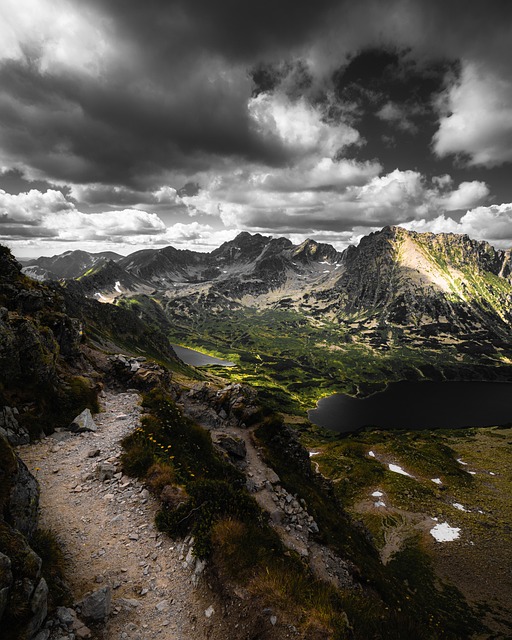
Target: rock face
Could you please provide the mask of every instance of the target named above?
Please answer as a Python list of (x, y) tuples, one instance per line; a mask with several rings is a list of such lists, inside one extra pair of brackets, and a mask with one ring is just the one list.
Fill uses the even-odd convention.
[(41, 575), (42, 561), (29, 545), (29, 541), (37, 526), (39, 494), (38, 484), (25, 465), (16, 455), (6, 437), (0, 434), (0, 626), (6, 640), (29, 640), (40, 628), (47, 615), (48, 587)]
[(18, 424), (16, 417), (19, 413), (18, 408), (4, 407), (0, 407), (0, 434), (6, 437), (10, 444), (14, 446), (29, 444), (30, 438), (27, 430)]
[(399, 227), (386, 227), (381, 231), (364, 237), (358, 247), (350, 247), (343, 255), (343, 271), (334, 289), (342, 312), (346, 314), (369, 314), (397, 324), (410, 324), (421, 320), (425, 322), (451, 322), (463, 328), (482, 323), (508, 322), (510, 318), (510, 305), (501, 288), (510, 289), (510, 253), (496, 250), (486, 242), (475, 241), (464, 235), (409, 232)]
[[(231, 384), (220, 390), (216, 390), (210, 387), (208, 383), (198, 383), (191, 390), (183, 392), (179, 400), (185, 414), (209, 430), (216, 429), (224, 424), (236, 426), (247, 426), (254, 423), (259, 417), (261, 409), (257, 401), (257, 394), (255, 390), (247, 386), (239, 384)], [(239, 446), (231, 442), (233, 450)], [(231, 445), (226, 443), (226, 450)]]
[(25, 464), (17, 457), (17, 472), (13, 474), (11, 480), (11, 488), (8, 502), (6, 510), (6, 518), (11, 525), (29, 539), (37, 528), (39, 496), (39, 487), (37, 482), (33, 475), (29, 472)]

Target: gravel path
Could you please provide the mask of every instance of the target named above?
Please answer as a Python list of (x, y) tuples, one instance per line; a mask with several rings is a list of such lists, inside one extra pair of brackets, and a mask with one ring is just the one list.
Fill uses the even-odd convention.
[(217, 598), (199, 579), (199, 568), (190, 551), (189, 541), (176, 543), (154, 528), (154, 515), (157, 508), (156, 501), (140, 483), (117, 472), (112, 478), (100, 479), (98, 472), (100, 465), (117, 465), (121, 451), (120, 440), (137, 426), (140, 418), (139, 396), (135, 393), (107, 393), (103, 399), (103, 412), (94, 417), (98, 431), (77, 435), (66, 432), (56, 433), (38, 443), (20, 448), (19, 453), (41, 485), (41, 512), (40, 527), (54, 530), (63, 546), (67, 563), (67, 578), (76, 602), (86, 593), (107, 585), (112, 587), (112, 613), (104, 632), (104, 638), (111, 640), (148, 640), (154, 638), (173, 640), (201, 640), (205, 638), (230, 637)]

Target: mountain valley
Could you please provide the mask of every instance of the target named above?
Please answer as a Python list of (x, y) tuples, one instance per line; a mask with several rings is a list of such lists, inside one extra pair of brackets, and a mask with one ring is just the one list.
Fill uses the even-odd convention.
[(309, 240), (296, 247), (288, 240), (244, 233), (209, 254), (167, 248), (141, 251), (73, 274), (84, 295), (135, 310), (140, 317), (164, 329), (173, 341), (236, 362), (238, 366), (229, 373), (230, 379), (274, 390), (292, 411), (303, 410), (331, 391), (344, 391), (362, 396), (383, 388), (389, 380), (509, 379), (512, 296), (510, 251), (496, 251), (490, 244), (451, 234), (420, 234), (397, 227), (388, 227), (362, 239), (361, 243), (340, 253), (331, 246)]
[[(512, 381), (512, 254), (460, 235), (416, 233), (389, 226), (342, 252), (310, 240), (296, 247), (289, 240), (245, 233), (208, 254), (169, 248), (139, 251), (127, 256), (70, 252), (19, 266), (6, 249), (0, 255), (0, 351), (3, 416), (0, 426), (3, 519), (0, 523), (0, 559), (8, 558), (0, 568), (0, 617), (13, 639), (56, 640), (63, 627), (64, 608), (82, 631), (80, 597), (104, 584), (113, 590), (114, 618), (88, 622), (89, 637), (157, 638), (186, 627), (189, 640), (250, 639), (367, 640), (506, 639), (510, 634), (511, 475), (510, 424), (478, 429), (419, 431), (367, 429), (343, 437), (310, 424), (305, 413), (322, 397), (339, 391), (362, 397), (383, 389), (390, 381)], [(47, 559), (38, 571), (22, 559), (38, 553), (36, 481), (20, 503), (19, 481), (26, 469), (14, 450), (19, 451), (46, 493), (59, 484), (54, 496), (42, 495), (43, 509), (65, 509), (68, 492), (80, 510), (67, 530), (60, 512), (43, 513), (41, 519), (68, 548), (60, 578), (48, 574)], [(101, 528), (95, 499), (123, 534), (109, 549), (106, 536), (97, 550), (77, 518), (79, 513)], [(194, 348), (234, 363), (233, 367), (191, 367), (178, 360), (170, 343)], [(92, 567), (71, 579), (72, 596), (54, 588), (82, 558), (77, 540), (87, 545)], [(97, 428), (77, 434), (69, 430), (84, 409), (92, 410)], [(124, 571), (111, 557), (127, 562), (133, 546), (144, 573), (139, 580), (135, 564)], [(149, 523), (141, 492), (149, 491), (157, 524)], [(174, 584), (173, 572), (187, 582), (189, 569), (193, 587)], [(40, 594), (49, 584), (51, 593), (43, 605)], [(30, 515), (30, 527), (17, 515), (20, 511)], [(163, 541), (174, 551), (162, 557)], [(176, 619), (168, 621), (166, 611), (176, 610)]]

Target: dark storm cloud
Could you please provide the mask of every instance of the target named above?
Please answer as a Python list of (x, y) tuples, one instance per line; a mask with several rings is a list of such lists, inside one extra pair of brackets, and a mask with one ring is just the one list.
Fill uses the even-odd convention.
[[(334, 216), (337, 194), (352, 185), (364, 186), (379, 173), (414, 169), (429, 176), (452, 173), (454, 154), (472, 159), (508, 160), (499, 145), (501, 131), (491, 130), (494, 141), (486, 155), (478, 152), (488, 142), (475, 135), (469, 145), (455, 136), (447, 123), (434, 149), (433, 140), (452, 103), (464, 115), (465, 103), (448, 94), (464, 77), (469, 88), (481, 79), (468, 73), (467, 60), (478, 61), (510, 80), (509, 50), (512, 3), (500, 0), (428, 2), (408, 0), (345, 0), (236, 2), (232, 0), (90, 0), (62, 0), (79, 21), (92, 24), (87, 43), (73, 47), (73, 32), (61, 43), (60, 32), (41, 33), (36, 19), (26, 42), (40, 41), (0, 60), (0, 159), (2, 165), (26, 168), (27, 177), (72, 184), (79, 204), (147, 207), (159, 211), (158, 190), (163, 184), (178, 188), (188, 181), (199, 182), (219, 225), (214, 182), (224, 175), (233, 184), (236, 172), (247, 174), (247, 202), (219, 198), (218, 203), (240, 207), (239, 221), (278, 227), (283, 220), (290, 228), (321, 228), (343, 232), (358, 223), (359, 217), (348, 205)], [(379, 216), (371, 209), (383, 204), (371, 194), (358, 205), (366, 207), (365, 224), (406, 220), (407, 195), (399, 192), (400, 200)], [(242, 214), (265, 195), (249, 183), (259, 177), (272, 193), (262, 220)], [(463, 166), (455, 182), (478, 180), (480, 175)], [(337, 174), (348, 157), (356, 167), (346, 178)], [(196, 186), (183, 192), (184, 200), (199, 197)], [(447, 109), (442, 115), (437, 99), (444, 92)], [(257, 102), (256, 119), (249, 108)], [(42, 6), (51, 7), (51, 0), (40, 0)]]
[(48, 189), (59, 190), (65, 195), (69, 192), (69, 188), (65, 187), (59, 187), (54, 184), (44, 180), (30, 180), (26, 178), (22, 171), (15, 169), (7, 169), (0, 172), (0, 188), (10, 194), (18, 194), (32, 189), (36, 189), (40, 191), (47, 191)]
[(330, 11), (341, 6), (340, 0), (319, 0), (312, 2), (289, 0), (264, 0), (245, 2), (233, 0), (147, 0), (143, 3), (123, 0), (94, 0), (95, 4), (114, 18), (118, 28), (143, 44), (148, 56), (158, 61), (159, 67), (175, 53), (183, 53), (187, 56), (198, 50), (216, 53), (231, 61), (251, 62), (260, 57), (287, 54), (296, 46), (303, 44), (317, 29), (324, 27)]
[(27, 226), (27, 225), (12, 224), (8, 225), (0, 224), (0, 239), (12, 241), (36, 238), (50, 238), (53, 240), (57, 235), (57, 230), (46, 228), (40, 226), (36, 227)]
[[(273, 90), (286, 79), (288, 92), (307, 92), (313, 80), (304, 64), (297, 63), (296, 57), (324, 34), (340, 29), (340, 38), (352, 28), (361, 33), (360, 51), (336, 73), (333, 84), (339, 103), (358, 102), (362, 116), (354, 120), (368, 129), (367, 140), (376, 141), (370, 119), (390, 101), (402, 105), (413, 123), (424, 115), (415, 108), (419, 103), (431, 104), (430, 95), (439, 88), (446, 66), (425, 65), (419, 72), (410, 59), (408, 68), (398, 52), (368, 50), (377, 37), (362, 22), (354, 3), (320, 0), (314, 3), (288, 0), (241, 3), (234, 0), (149, 0), (143, 3), (123, 0), (95, 0), (92, 4), (102, 13), (107, 36), (124, 51), (122, 60), (101, 60), (99, 75), (85, 75), (69, 69), (42, 69), (37, 48), (25, 49), (25, 58), (4, 60), (0, 69), (0, 140), (3, 151), (13, 163), (25, 163), (44, 175), (64, 182), (122, 184), (143, 188), (157, 186), (168, 172), (183, 170), (191, 174), (219, 166), (225, 158), (278, 166), (293, 160), (278, 139), (254, 130), (246, 107), (251, 91)], [(401, 19), (399, 9), (414, 13), (432, 35), (437, 28), (443, 34), (454, 24), (453, 41), (475, 34), (473, 48), (489, 30), (499, 30), (511, 12), (510, 3), (494, 2), (504, 12), (500, 18), (479, 3), (451, 1), (440, 6), (436, 3), (391, 2), (387, 8)], [(366, 158), (375, 158), (383, 146), (364, 150)], [(360, 4), (370, 7), (383, 6), (370, 1)]]
[(209, 168), (212, 155), (233, 156), (274, 164), (285, 161), (287, 155), (277, 141), (261, 139), (250, 127), (246, 107), (246, 96), (239, 92), (230, 92), (229, 82), (216, 78), (211, 81), (184, 83), (178, 91), (145, 91), (138, 87), (118, 82), (114, 76), (107, 82), (91, 78), (42, 74), (36, 66), (24, 60), (4, 62), (0, 69), (0, 86), (3, 97), (0, 101), (1, 139), (2, 149), (17, 160), (28, 159), (32, 167), (56, 179), (78, 183), (95, 182), (114, 184), (143, 185), (154, 177), (156, 184), (163, 170), (186, 169), (192, 172)]
[(25, 163), (40, 174), (63, 182), (121, 184), (144, 188), (161, 184), (167, 172), (181, 170), (190, 174), (208, 169), (229, 158), (278, 166), (290, 161), (290, 155), (279, 140), (255, 130), (246, 108), (252, 85), (247, 70), (237, 63), (254, 64), (260, 56), (277, 55), (304, 41), (322, 22), (333, 1), (321, 0), (313, 5), (286, 0), (276, 4), (266, 0), (256, 3), (180, 1), (168, 2), (152, 0), (142, 3), (111, 0), (99, 0), (94, 3), (103, 15), (108, 37), (123, 50), (123, 59), (101, 61), (99, 75), (85, 75), (73, 69), (41, 69), (42, 48), (26, 47), (22, 58), (3, 60), (0, 69), (0, 139), (3, 152), (11, 162)]

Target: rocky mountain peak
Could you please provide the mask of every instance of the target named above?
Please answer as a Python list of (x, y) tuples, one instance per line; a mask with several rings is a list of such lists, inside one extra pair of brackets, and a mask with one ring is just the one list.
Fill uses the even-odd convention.
[(16, 279), (20, 275), (22, 266), (14, 257), (8, 247), (0, 246), (0, 280), (9, 280)]
[(294, 250), (292, 254), (294, 258), (304, 262), (314, 261), (319, 262), (325, 261), (330, 262), (336, 262), (341, 256), (332, 245), (317, 242), (311, 239), (307, 239), (296, 248)]
[(225, 242), (217, 249), (213, 251), (210, 255), (216, 262), (221, 262), (226, 261), (229, 263), (237, 261), (248, 261), (256, 259), (264, 249), (273, 239), (269, 236), (263, 236), (258, 233), (253, 235), (247, 232), (241, 232), (231, 241)]

